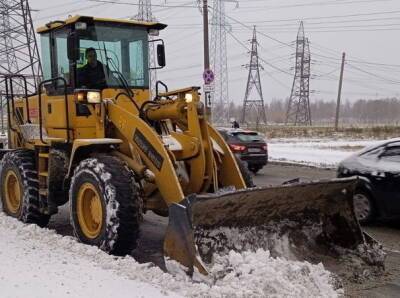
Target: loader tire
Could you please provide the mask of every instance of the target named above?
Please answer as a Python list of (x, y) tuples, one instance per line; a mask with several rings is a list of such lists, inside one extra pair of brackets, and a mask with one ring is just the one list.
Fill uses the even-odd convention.
[(1, 162), (1, 171), (0, 178), (2, 206), (4, 212), (9, 215), (25, 223), (31, 223), (36, 224), (42, 227), (46, 226), (49, 222), (50, 216), (41, 212), (40, 208), (38, 188), (38, 174), (36, 168), (34, 151), (30, 150), (16, 150), (5, 154)]
[(56, 207), (61, 206), (67, 203), (69, 199), (68, 192), (68, 186), (64, 186), (64, 180), (68, 173), (69, 159), (68, 154), (64, 150), (54, 149), (50, 149), (49, 172), (49, 205), (51, 201)]
[(253, 182), (253, 180), (250, 172), (246, 164), (239, 158), (235, 155), (235, 158), (240, 171), (245, 182), (247, 188), (251, 188), (256, 186), (255, 185)]
[(69, 192), (71, 221), (75, 236), (82, 242), (88, 244), (97, 246), (104, 251), (116, 255), (125, 255), (130, 253), (136, 246), (139, 235), (139, 226), (142, 219), (142, 201), (132, 171), (121, 161), (115, 157), (104, 155), (100, 155), (93, 158), (89, 158), (82, 161), (75, 170), (71, 183)]

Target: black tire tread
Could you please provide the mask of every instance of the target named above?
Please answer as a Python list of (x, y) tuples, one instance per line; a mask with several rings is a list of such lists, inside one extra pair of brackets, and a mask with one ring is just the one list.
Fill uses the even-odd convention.
[[(91, 243), (85, 240), (82, 242), (97, 245), (103, 250), (114, 255), (125, 255), (130, 253), (136, 247), (139, 236), (139, 228), (142, 217), (142, 201), (139, 193), (139, 189), (136, 185), (133, 173), (122, 161), (115, 157), (103, 154), (99, 154), (91, 158), (82, 161), (75, 170), (70, 189), (70, 201), (72, 206), (72, 200), (73, 190), (77, 182), (79, 183), (79, 176), (82, 170), (91, 172), (96, 175), (95, 167), (101, 164), (103, 165), (101, 170), (103, 174), (107, 173), (111, 175), (110, 181), (106, 182), (111, 184), (116, 193), (114, 198), (118, 202), (117, 216), (108, 223), (104, 234), (98, 243)], [(82, 241), (77, 232), (78, 221), (74, 221), (71, 209), (71, 221), (74, 228), (75, 234)], [(104, 190), (105, 185), (99, 187)], [(114, 229), (117, 223), (118, 228)]]
[(64, 180), (67, 175), (69, 163), (69, 159), (66, 152), (62, 150), (52, 148), (50, 151), (49, 172), (49, 188), (48, 186), (49, 194), (49, 204), (51, 203), (57, 206), (63, 205), (67, 203), (69, 199), (68, 192), (64, 187)]
[(248, 169), (247, 165), (239, 158), (235, 155), (235, 158), (240, 171), (247, 187), (248, 188), (256, 187), (255, 186), (250, 172)]
[(370, 202), (371, 208), (372, 208), (369, 216), (363, 220), (359, 220), (360, 224), (365, 225), (369, 225), (373, 223), (376, 219), (378, 211), (376, 207), (376, 204), (370, 192), (364, 189), (359, 189), (355, 191), (355, 194), (358, 193), (362, 194), (368, 198)]
[[(36, 168), (34, 151), (30, 150), (19, 149), (5, 154), (1, 162), (2, 171), (1, 175), (2, 199), (4, 195), (4, 180), (3, 173), (4, 169), (11, 167), (18, 171), (18, 175), (22, 179), (21, 184), (23, 187), (23, 200), (21, 210), (17, 217), (21, 222), (36, 224), (42, 227), (46, 226), (50, 220), (50, 216), (41, 212), (40, 210), (39, 195), (38, 191), (39, 187), (38, 180), (38, 174)], [(7, 213), (4, 200), (3, 202), (3, 210)]]

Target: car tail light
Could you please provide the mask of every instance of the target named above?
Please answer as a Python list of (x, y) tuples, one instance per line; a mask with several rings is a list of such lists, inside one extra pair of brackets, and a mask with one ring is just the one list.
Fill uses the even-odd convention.
[(262, 147), (264, 151), (267, 151), (268, 149), (268, 145), (266, 144), (267, 145), (263, 145), (263, 147)]
[(233, 151), (237, 152), (241, 152), (246, 150), (246, 147), (242, 145), (232, 144), (229, 145), (232, 150)]

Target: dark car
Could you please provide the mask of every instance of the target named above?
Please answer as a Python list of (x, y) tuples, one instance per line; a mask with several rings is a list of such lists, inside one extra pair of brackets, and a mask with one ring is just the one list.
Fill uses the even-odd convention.
[(220, 128), (218, 130), (227, 142), (231, 149), (233, 153), (239, 157), (242, 161), (246, 162), (249, 170), (255, 174), (267, 164), (268, 160), (268, 148), (267, 144), (264, 139), (264, 137), (257, 132), (248, 130), (236, 129), (226, 129)]
[(400, 138), (385, 141), (377, 145), (366, 148), (346, 159), (339, 164), (337, 177), (347, 177), (356, 175), (363, 177), (360, 184), (356, 190), (354, 197), (354, 207), (356, 215), (361, 223), (368, 223), (378, 218), (383, 219), (400, 218)]

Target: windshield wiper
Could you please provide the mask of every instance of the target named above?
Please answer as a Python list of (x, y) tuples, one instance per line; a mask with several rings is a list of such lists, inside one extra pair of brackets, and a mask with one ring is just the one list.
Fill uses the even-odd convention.
[(107, 76), (109, 76), (109, 66), (108, 61), (109, 57), (108, 57), (106, 48), (105, 43), (103, 40), (103, 47), (105, 55), (106, 60)]
[(127, 93), (132, 99), (134, 95), (133, 93), (129, 87), (128, 83), (126, 79), (120, 71), (119, 71), (111, 57), (108, 57), (106, 48), (105, 43), (103, 40), (103, 46), (105, 54), (106, 61), (107, 71), (109, 70), (109, 66), (108, 62), (109, 60), (112, 67), (117, 74), (119, 76), (117, 76), (121, 83), (123, 87)]
[(128, 94), (129, 96), (133, 97), (134, 95), (131, 89), (130, 89), (127, 81), (123, 74), (118, 70), (115, 70), (115, 71), (117, 74), (119, 79), (123, 86), (125, 90)]

